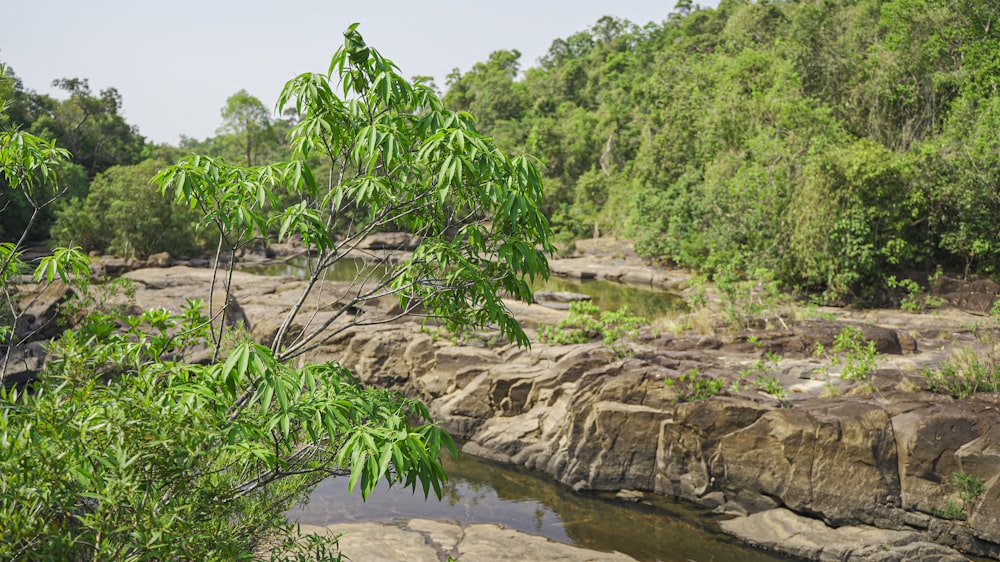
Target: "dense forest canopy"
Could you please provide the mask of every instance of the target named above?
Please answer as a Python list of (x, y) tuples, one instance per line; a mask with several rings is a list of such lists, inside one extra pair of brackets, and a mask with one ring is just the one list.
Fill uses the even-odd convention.
[[(497, 51), (467, 72), (449, 75), (445, 100), (450, 108), (475, 114), (478, 128), (506, 150), (537, 157), (545, 172), (545, 209), (566, 248), (578, 237), (613, 235), (632, 238), (642, 254), (714, 275), (749, 275), (764, 268), (787, 286), (836, 300), (872, 300), (892, 275), (924, 279), (938, 269), (967, 274), (996, 274), (1000, 265), (1000, 157), (1000, 58), (999, 5), (988, 0), (722, 0), (717, 9), (703, 9), (683, 0), (663, 22), (640, 25), (607, 15), (589, 29), (555, 41), (535, 66), (526, 65), (516, 49)], [(203, 140), (185, 139), (180, 148), (150, 146), (118, 113), (121, 100), (113, 88), (94, 94), (84, 79), (57, 80), (70, 97), (62, 101), (28, 91), (13, 77), (0, 84), (14, 100), (0, 123), (24, 128), (69, 148), (80, 170), (63, 178), (69, 202), (49, 208), (36, 226), (35, 237), (93, 245), (97, 250), (140, 251), (136, 245), (106, 232), (94, 233), (84, 219), (105, 205), (87, 199), (125, 192), (153, 169), (142, 160), (172, 161), (190, 151), (222, 157), (234, 163), (261, 164), (287, 157), (285, 134), (295, 123), (272, 112), (241, 90), (221, 110), (218, 136)], [(142, 238), (141, 252), (151, 252), (185, 234), (184, 224), (155, 229), (170, 234), (161, 240)], [(19, 230), (19, 201), (9, 201), (0, 237)], [(157, 222), (187, 220), (181, 212)]]
[(695, 9), (685, 1), (665, 23), (641, 26), (608, 16), (590, 29), (553, 42), (547, 55), (521, 75), (518, 51), (498, 51), (468, 72), (451, 76), (445, 101), (478, 116), (480, 127), (508, 149), (530, 153), (541, 160), (546, 174), (546, 208), (564, 241), (597, 233), (633, 237), (640, 252), (713, 274), (745, 274), (766, 267), (787, 285), (836, 297), (870, 299), (890, 275), (927, 274), (939, 267), (964, 273), (995, 273), (1000, 259), (998, 181), (1000, 174), (997, 82), (1000, 77), (1000, 36), (996, 28), (1000, 5), (982, 0), (832, 0), (776, 1), (723, 0), (717, 9)]

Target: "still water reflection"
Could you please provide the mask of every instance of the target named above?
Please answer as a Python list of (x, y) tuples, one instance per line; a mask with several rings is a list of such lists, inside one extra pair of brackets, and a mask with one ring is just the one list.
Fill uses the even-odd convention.
[(575, 493), (545, 476), (492, 463), (464, 454), (458, 461), (447, 460), (446, 469), (450, 478), (441, 501), (401, 488), (378, 489), (363, 503), (359, 493), (347, 495), (345, 478), (328, 479), (315, 490), (308, 505), (288, 513), (292, 518), (304, 524), (328, 525), (333, 523), (402, 518), (422, 518), (458, 521), (464, 523), (498, 523), (507, 527), (596, 550), (622, 552), (642, 561), (684, 562), (691, 561), (735, 562), (740, 561), (757, 562), (789, 560), (739, 545), (718, 531), (718, 517), (708, 512), (661, 498), (655, 506), (624, 503), (611, 497)]
[[(548, 281), (539, 281), (532, 284), (533, 291), (556, 291), (582, 293), (590, 296), (601, 310), (612, 311), (626, 305), (633, 314), (645, 317), (649, 320), (672, 317), (686, 310), (686, 303), (679, 295), (650, 287), (638, 288), (601, 280), (581, 280), (557, 277), (553, 275)], [(326, 280), (335, 282), (340, 281), (347, 282), (370, 275), (376, 278), (386, 275), (387, 269), (383, 266), (376, 266), (357, 258), (343, 258), (327, 271)], [(266, 265), (252, 265), (240, 266), (244, 271), (265, 275), (289, 275), (304, 280), (309, 274), (309, 258), (294, 258), (286, 262)]]

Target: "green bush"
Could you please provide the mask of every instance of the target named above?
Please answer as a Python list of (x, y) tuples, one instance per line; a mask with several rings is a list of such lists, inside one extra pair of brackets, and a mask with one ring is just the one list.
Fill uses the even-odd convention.
[(538, 329), (539, 340), (546, 343), (569, 344), (579, 344), (600, 339), (606, 347), (620, 357), (628, 354), (630, 343), (638, 334), (640, 327), (646, 323), (646, 318), (630, 315), (628, 307), (624, 306), (615, 311), (602, 311), (591, 301), (578, 301), (570, 304), (569, 314), (555, 326), (541, 325)]
[(846, 326), (838, 333), (834, 340), (833, 351), (842, 355), (834, 357), (834, 363), (843, 366), (841, 377), (845, 379), (869, 383), (871, 374), (875, 371), (877, 353), (875, 342), (866, 340), (863, 332), (860, 328), (853, 326)]
[[(529, 279), (548, 274), (549, 226), (540, 212), (541, 185), (538, 170), (524, 157), (509, 158), (473, 129), (471, 117), (447, 111), (429, 87), (410, 84), (351, 27), (332, 61), (330, 74), (302, 74), (283, 89), (280, 105), (300, 109), (293, 135), (297, 160), (263, 167), (236, 167), (218, 159), (194, 156), (156, 174), (158, 183), (217, 230), (217, 252), (236, 250), (244, 240), (278, 230), (281, 238), (297, 233), (318, 251), (313, 276), (267, 347), (221, 331), (226, 317), (206, 319), (201, 302), (191, 301), (180, 314), (159, 308), (132, 315), (119, 307), (103, 306), (100, 291), (88, 293), (73, 311), (84, 318), (49, 343), (46, 367), (28, 390), (4, 386), (10, 352), (21, 343), (6, 329), (0, 379), (0, 560), (251, 560), (275, 546), (301, 561), (311, 554), (337, 559), (335, 544), (314, 537), (303, 544), (282, 513), (306, 497), (316, 482), (334, 474), (348, 476), (347, 486), (367, 497), (381, 480), (441, 496), (441, 449), (456, 452), (451, 438), (431, 421), (426, 407), (395, 392), (363, 387), (339, 363), (306, 364), (301, 357), (352, 325), (384, 323), (417, 311), (456, 330), (491, 325), (512, 342), (528, 344), (523, 330), (501, 301), (501, 293), (530, 301)], [(314, 286), (357, 239), (393, 224), (426, 237), (419, 248), (384, 276), (365, 271), (352, 300), (333, 312), (333, 319), (298, 333), (292, 329)], [(69, 155), (65, 150), (20, 130), (0, 130), (0, 175), (30, 202), (40, 186), (58, 191), (58, 174)], [(85, 254), (77, 247), (56, 249), (36, 266), (34, 282), (44, 289), (57, 281), (77, 285), (91, 280)], [(28, 314), (16, 305), (23, 264), (23, 235), (17, 244), (0, 244), (0, 287), (12, 326)], [(331, 174), (322, 188), (306, 160), (316, 146), (333, 147), (328, 158), (360, 172), (348, 178)], [(229, 310), (232, 271), (213, 270), (212, 287), (226, 292), (221, 304), (210, 289), (208, 310)], [(124, 253), (145, 253), (145, 233), (122, 226)], [(299, 202), (270, 217), (277, 191), (294, 193)], [(125, 185), (116, 173), (149, 179), (137, 166), (106, 174), (109, 188)], [(400, 307), (387, 312), (372, 303), (391, 294)], [(104, 219), (124, 218), (130, 211), (123, 206)], [(352, 236), (335, 239), (345, 222)], [(345, 100), (333, 93), (343, 83)], [(475, 218), (458, 210), (477, 209)], [(129, 192), (127, 200), (147, 201)]]
[(196, 228), (200, 217), (185, 206), (177, 205), (160, 194), (151, 180), (167, 162), (150, 159), (132, 166), (115, 166), (98, 175), (91, 184), (90, 191), (85, 199), (73, 199), (59, 209), (52, 233), (54, 240), (61, 245), (80, 245), (86, 250), (95, 250), (121, 256), (144, 258), (153, 253), (167, 251), (174, 255), (187, 255), (205, 249), (206, 241)]
[(668, 386), (676, 386), (678, 391), (678, 395), (675, 402), (691, 402), (706, 399), (721, 393), (725, 385), (724, 379), (717, 379), (701, 377), (697, 368), (693, 368), (687, 372), (678, 376), (676, 379), (666, 378), (663, 382)]
[(970, 349), (964, 349), (955, 352), (939, 367), (935, 369), (926, 368), (922, 371), (922, 375), (930, 390), (937, 393), (946, 394), (958, 399), (965, 398), (979, 392), (1000, 392), (1000, 366)]

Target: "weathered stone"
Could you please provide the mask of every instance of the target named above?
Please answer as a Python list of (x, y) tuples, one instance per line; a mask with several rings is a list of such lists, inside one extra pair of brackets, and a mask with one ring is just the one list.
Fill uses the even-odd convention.
[(708, 467), (708, 461), (716, 452), (719, 440), (724, 436), (750, 425), (774, 407), (769, 406), (741, 397), (718, 397), (714, 399), (678, 404), (673, 410), (671, 419), (662, 424), (658, 441), (657, 466), (655, 490), (659, 493), (681, 497), (694, 501), (707, 492), (712, 479)]
[(17, 341), (22, 342), (50, 339), (59, 335), (66, 328), (58, 322), (61, 312), (61, 306), (75, 293), (72, 288), (57, 279), (52, 283), (29, 292), (21, 298), (18, 304), (22, 314), (17, 320), (14, 331)]
[(539, 304), (548, 303), (554, 303), (565, 304), (582, 301), (588, 301), (593, 300), (591, 296), (579, 293), (560, 291), (536, 291), (533, 295), (534, 302)]
[(818, 514), (832, 524), (839, 525), (854, 522), (873, 522), (890, 508), (898, 506), (900, 493), (895, 444), (888, 417), (882, 409), (874, 405), (850, 399), (840, 399), (767, 412), (748, 427), (730, 433), (720, 439), (718, 451), (709, 464), (710, 474), (720, 480), (717, 484), (728, 493), (745, 494), (751, 491), (779, 500), (783, 505), (798, 511)]
[[(39, 372), (43, 369), (47, 353), (45, 347), (48, 341), (33, 341), (7, 349), (0, 348), (0, 362), (6, 360), (5, 370), (2, 379), (2, 386), (18, 385), (30, 382), (36, 379)], [(4, 356), (9, 352), (9, 357)]]
[(932, 284), (931, 291), (933, 295), (940, 297), (953, 306), (980, 314), (989, 313), (1000, 292), (1000, 284), (990, 279), (979, 279), (970, 281), (952, 277), (942, 276), (936, 282)]
[(752, 544), (807, 560), (826, 561), (862, 561), (901, 562), (914, 560), (942, 562), (958, 562), (968, 560), (954, 549), (924, 541), (918, 532), (885, 530), (867, 526), (847, 526), (836, 528), (829, 527), (819, 520), (803, 517), (785, 509), (775, 509), (723, 522), (721, 526), (724, 531)]
[(898, 471), (901, 482), (901, 508), (908, 510), (915, 510), (930, 514), (937, 510), (945, 510), (948, 501), (954, 500), (951, 475), (961, 469), (956, 453), (966, 444), (979, 438), (986, 430), (979, 415), (947, 404), (930, 404), (925, 407), (895, 416), (891, 420), (898, 447)]
[(852, 322), (840, 322), (814, 319), (805, 321), (800, 325), (795, 327), (795, 332), (804, 344), (806, 349), (814, 349), (818, 342), (828, 349), (833, 347), (836, 336), (846, 327), (850, 326), (858, 328), (862, 331), (865, 340), (875, 342), (877, 352), (884, 354), (901, 354), (903, 350), (899, 341), (897, 332), (892, 329), (864, 323)]
[(156, 253), (149, 256), (146, 261), (146, 267), (155, 267), (160, 268), (171, 267), (173, 260), (169, 252), (159, 252), (161, 253)]
[(422, 241), (422, 237), (413, 234), (402, 232), (382, 232), (368, 235), (358, 246), (358, 249), (367, 250), (392, 250), (411, 251), (417, 248)]

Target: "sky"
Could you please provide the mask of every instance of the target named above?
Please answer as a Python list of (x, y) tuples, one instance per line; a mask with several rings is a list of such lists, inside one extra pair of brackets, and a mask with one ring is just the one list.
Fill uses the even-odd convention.
[[(463, 73), (498, 49), (519, 49), (522, 69), (534, 66), (554, 40), (590, 28), (602, 15), (613, 15), (640, 24), (664, 21), (677, 0), (515, 0), (493, 1), (469, 0), (293, 0), (285, 2), (258, 0), (0, 0), (0, 60), (10, 66), (28, 89), (64, 98), (65, 94), (50, 87), (54, 78), (87, 78), (94, 93), (114, 86), (123, 97), (123, 116), (151, 142), (177, 144), (182, 136), (202, 139), (214, 135), (221, 121), (220, 112), (229, 96), (244, 89), (272, 108), (284, 83), (302, 72), (326, 72), (332, 54), (343, 42), (342, 32), (355, 21), (368, 44), (396, 63), (404, 76), (433, 76), (439, 88), (445, 87), (445, 77), (457, 66)], [(719, 0), (696, 0), (695, 4), (713, 8)]]

